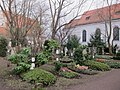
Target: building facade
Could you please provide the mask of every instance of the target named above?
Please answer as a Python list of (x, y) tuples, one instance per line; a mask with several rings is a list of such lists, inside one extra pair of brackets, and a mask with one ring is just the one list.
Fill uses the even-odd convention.
[(114, 4), (114, 5), (101, 8), (93, 10), (88, 11), (83, 14), (80, 18), (75, 20), (71, 23), (66, 26), (66, 29), (70, 29), (72, 31), (72, 35), (77, 35), (80, 39), (80, 43), (83, 45), (87, 45), (89, 42), (92, 34), (93, 35), (98, 29), (101, 33), (101, 37), (105, 43), (107, 43), (107, 39), (111, 32), (110, 41), (112, 45), (113, 42), (113, 45), (118, 45), (116, 46), (120, 47), (120, 4)]

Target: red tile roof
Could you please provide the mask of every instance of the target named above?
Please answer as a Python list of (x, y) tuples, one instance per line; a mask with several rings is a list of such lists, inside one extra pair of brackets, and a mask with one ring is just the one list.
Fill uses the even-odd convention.
[(0, 27), (0, 35), (7, 37), (8, 36), (8, 32), (6, 31), (4, 27)]
[[(16, 23), (17, 26), (15, 26), (19, 28), (19, 29), (24, 27), (27, 26), (29, 30), (30, 25), (31, 27), (28, 33), (26, 34), (31, 34), (32, 32), (32, 28), (33, 28), (36, 23), (37, 25), (37, 21), (28, 17), (25, 17), (21, 15), (13, 15), (15, 16), (14, 19), (15, 20), (17, 20), (13, 22)], [(5, 24), (5, 26), (0, 26), (0, 35), (2, 35), (6, 37), (9, 36), (10, 32), (10, 31), (5, 30), (8, 29), (9, 30), (8, 24), (10, 23), (6, 20), (8, 19), (6, 19)], [(7, 18), (5, 16), (5, 14), (8, 14), (9, 17), (9, 12), (5, 11), (7, 12), (3, 13), (2, 12), (3, 18)]]
[[(112, 19), (120, 19), (120, 4), (113, 4), (115, 5), (111, 5), (109, 8), (109, 6), (97, 9), (92, 10), (85, 12), (84, 13), (81, 17), (81, 18), (73, 20), (71, 23), (66, 26), (66, 28), (68, 28), (75, 27), (75, 26), (88, 24), (101, 22), (105, 20), (105, 21), (109, 20), (109, 16), (111, 16)], [(109, 13), (110, 10), (110, 15)]]

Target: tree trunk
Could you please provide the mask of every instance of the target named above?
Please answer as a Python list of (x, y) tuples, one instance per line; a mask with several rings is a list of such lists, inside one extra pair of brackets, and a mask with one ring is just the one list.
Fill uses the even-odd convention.
[(55, 36), (56, 34), (54, 30), (53, 29), (51, 38), (54, 40), (55, 40)]
[(109, 41), (108, 45), (109, 49), (109, 54), (112, 55), (112, 47)]

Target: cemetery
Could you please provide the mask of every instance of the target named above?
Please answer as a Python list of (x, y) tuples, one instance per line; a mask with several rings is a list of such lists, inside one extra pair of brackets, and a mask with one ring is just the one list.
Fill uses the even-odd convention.
[[(11, 43), (13, 43), (10, 40), (9, 44), (3, 47), (4, 48), (3, 50), (5, 54), (6, 52), (6, 58), (5, 58), (9, 63), (6, 64), (7, 68), (11, 68), (9, 72), (9, 75), (12, 77), (17, 77), (18, 80), (22, 80), (22, 84), (23, 82), (27, 83), (26, 85), (30, 84), (31, 85), (30, 87), (35, 89), (42, 88), (52, 88), (52, 86), (56, 85), (56, 83), (60, 82), (59, 78), (66, 78), (66, 84), (69, 79), (70, 81), (68, 85), (69, 87), (70, 82), (73, 83), (72, 80), (78, 80), (76, 83), (83, 79), (82, 78), (82, 77), (88, 75), (87, 77), (91, 76), (98, 75), (103, 72), (108, 71), (109, 71), (114, 68), (114, 69), (118, 69), (120, 68), (120, 64), (119, 60), (114, 60), (113, 56), (106, 55), (101, 54), (103, 55), (98, 54), (95, 47), (91, 47), (80, 45), (78, 41), (75, 45), (75, 42), (77, 42), (77, 40), (74, 40), (73, 43), (68, 43), (73, 41), (68, 41), (64, 46), (60, 46), (60, 44), (55, 40), (48, 40), (44, 43), (42, 51), (38, 52), (40, 53), (32, 54), (34, 53), (31, 47), (33, 47), (34, 46), (25, 47), (21, 48), (19, 52), (16, 52), (16, 47), (12, 47)], [(1, 42), (3, 40), (3, 41), (7, 43), (6, 39), (1, 38)], [(2, 43), (0, 45), (1, 46), (3, 46)], [(77, 48), (76, 45), (76, 44), (77, 44)]]
[(120, 27), (119, 29), (120, 21), (120, 0), (99, 0), (101, 1), (93, 0), (1, 0), (0, 3), (0, 90), (97, 90), (120, 90), (120, 81), (119, 77), (120, 73)]

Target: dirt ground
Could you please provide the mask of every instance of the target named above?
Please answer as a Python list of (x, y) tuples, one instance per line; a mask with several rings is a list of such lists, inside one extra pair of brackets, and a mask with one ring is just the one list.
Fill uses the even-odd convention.
[(120, 90), (120, 69), (118, 69), (114, 70), (116, 69), (113, 70), (109, 72), (107, 72), (103, 74), (98, 77), (95, 77), (91, 79), (87, 82), (86, 82), (83, 84), (81, 84), (73, 86), (69, 86), (66, 90)]
[[(11, 71), (15, 65), (12, 64), (8, 61), (4, 59), (6, 58), (0, 58), (0, 90), (31, 90), (31, 89), (33, 86), (31, 84), (24, 82), (19, 78), (15, 76), (14, 77), (11, 73)], [(8, 65), (8, 64), (10, 64), (9, 68)]]
[[(120, 69), (113, 69), (113, 70), (106, 72), (100, 72), (99, 74), (95, 75), (90, 75), (92, 76), (86, 75), (82, 75), (81, 73), (81, 77), (77, 79), (68, 79), (60, 77), (58, 77), (58, 79), (56, 83), (52, 86), (47, 87), (46, 90), (120, 90)], [(0, 58), (0, 90), (31, 90), (32, 86), (33, 87), (32, 85), (28, 83), (23, 81), (17, 77), (11, 75), (11, 71), (14, 66), (14, 64), (13, 66), (12, 63), (10, 67), (7, 67), (7, 64), (11, 63), (6, 60), (2, 58)]]

